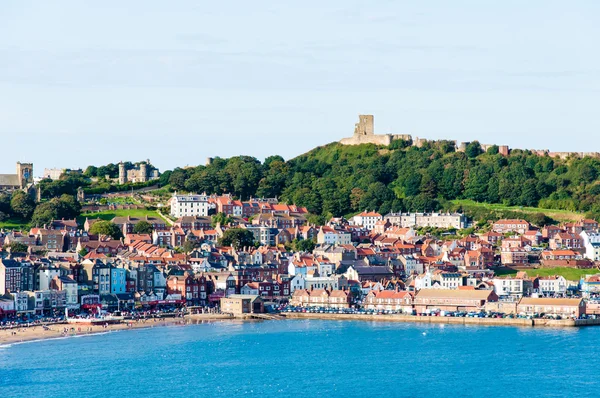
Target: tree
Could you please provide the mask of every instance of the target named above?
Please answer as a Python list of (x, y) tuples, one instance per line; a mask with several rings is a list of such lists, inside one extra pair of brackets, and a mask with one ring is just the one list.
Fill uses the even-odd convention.
[(16, 215), (26, 220), (30, 219), (31, 216), (35, 208), (35, 204), (32, 198), (26, 193), (22, 191), (15, 191), (12, 196), (10, 203), (11, 211)]
[(53, 198), (47, 202), (39, 204), (35, 209), (31, 220), (32, 224), (40, 226), (48, 223), (52, 220), (61, 219), (72, 219), (76, 217), (80, 214), (81, 206), (79, 202), (71, 195), (64, 194), (62, 196)]
[(466, 146), (465, 153), (469, 158), (475, 158), (482, 153), (481, 144), (477, 141), (473, 141)]
[(153, 230), (153, 225), (148, 222), (143, 220), (134, 225), (133, 232), (136, 234), (151, 234)]
[(311, 252), (315, 249), (316, 245), (316, 244), (313, 240), (309, 239), (301, 239), (303, 240), (294, 239), (292, 242), (292, 247), (295, 251), (300, 252)]
[(223, 226), (227, 225), (233, 221), (232, 217), (221, 212), (220, 212), (215, 215), (212, 218), (211, 222), (211, 226), (214, 228), (218, 224), (222, 225)]
[(96, 235), (106, 236), (115, 239), (121, 239), (123, 236), (121, 229), (115, 224), (109, 221), (96, 221), (90, 228), (90, 233)]
[(492, 145), (487, 149), (486, 153), (491, 155), (495, 155), (499, 153), (499, 147), (496, 145)]
[(239, 228), (233, 228), (225, 231), (222, 238), (219, 240), (219, 244), (223, 246), (230, 246), (236, 249), (254, 246), (254, 234), (250, 231), (245, 229)]
[(182, 248), (184, 253), (187, 254), (193, 251), (197, 246), (196, 242), (188, 240), (187, 239), (184, 243)]
[(11, 253), (24, 253), (28, 251), (28, 247), (27, 245), (20, 242), (13, 242), (9, 244), (8, 247), (10, 249)]

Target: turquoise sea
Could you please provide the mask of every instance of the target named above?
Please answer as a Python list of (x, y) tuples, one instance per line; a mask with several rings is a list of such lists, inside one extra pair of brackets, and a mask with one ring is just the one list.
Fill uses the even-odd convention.
[(245, 323), (230, 321), (116, 332), (100, 335), (18, 344), (0, 348), (0, 397), (283, 397), (334, 396), (357, 397), (533, 397), (596, 396), (600, 385), (597, 374), (600, 363), (600, 353), (596, 345), (600, 338), (600, 328), (562, 329), (436, 325), (350, 321), (289, 320)]

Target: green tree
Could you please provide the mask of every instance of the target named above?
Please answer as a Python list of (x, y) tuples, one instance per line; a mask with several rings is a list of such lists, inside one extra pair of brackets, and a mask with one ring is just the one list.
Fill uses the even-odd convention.
[(28, 247), (27, 245), (20, 242), (13, 242), (6, 246), (10, 249), (11, 253), (25, 253), (28, 251)]
[(113, 239), (121, 239), (123, 236), (122, 230), (115, 224), (109, 221), (98, 221), (93, 224), (90, 228), (90, 233), (95, 235), (99, 235), (112, 238)]
[(46, 202), (39, 204), (35, 209), (31, 220), (32, 224), (40, 226), (48, 223), (52, 220), (61, 219), (72, 219), (80, 215), (81, 204), (71, 195), (64, 194), (59, 197), (53, 198)]
[(254, 238), (254, 234), (250, 231), (245, 229), (239, 228), (232, 228), (225, 231), (222, 238), (219, 240), (219, 244), (223, 246), (230, 246), (236, 249), (254, 246), (255, 239)]
[(475, 158), (481, 154), (482, 153), (481, 144), (477, 141), (473, 141), (466, 146), (465, 154), (470, 158)]
[(226, 226), (227, 225), (233, 221), (233, 217), (232, 217), (221, 212), (220, 212), (213, 216), (212, 215), (211, 224), (212, 228), (216, 227), (218, 223), (222, 226)]
[(300, 252), (311, 252), (315, 249), (316, 245), (315, 241), (311, 239), (303, 239), (299, 240), (295, 238), (292, 242), (292, 247), (295, 251)]
[(29, 220), (35, 208), (35, 203), (31, 197), (26, 193), (22, 191), (15, 191), (12, 195), (10, 205), (12, 213), (26, 220)]
[(142, 220), (135, 224), (133, 231), (136, 234), (151, 234), (153, 230), (153, 226), (149, 222)]
[(486, 153), (491, 155), (495, 155), (499, 153), (499, 147), (496, 145), (492, 145), (487, 149)]

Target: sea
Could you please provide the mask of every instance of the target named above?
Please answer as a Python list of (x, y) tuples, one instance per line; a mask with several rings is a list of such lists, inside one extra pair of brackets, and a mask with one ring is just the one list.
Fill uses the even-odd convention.
[(385, 322), (311, 320), (252, 321), (224, 321), (113, 332), (97, 335), (14, 344), (0, 348), (0, 397), (314, 397), (329, 396), (360, 397), (532, 397), (596, 396), (599, 392), (600, 327), (560, 329), (417, 324)]

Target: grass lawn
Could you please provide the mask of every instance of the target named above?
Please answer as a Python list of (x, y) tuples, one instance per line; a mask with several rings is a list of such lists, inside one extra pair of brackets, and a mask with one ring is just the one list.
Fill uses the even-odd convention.
[(582, 269), (563, 267), (522, 269), (518, 270), (510, 268), (499, 268), (494, 271), (497, 276), (514, 275), (519, 271), (525, 271), (529, 277), (541, 276), (562, 275), (566, 280), (577, 281), (584, 275), (600, 273), (599, 269)]
[(452, 203), (473, 207), (482, 207), (490, 210), (509, 211), (528, 213), (542, 213), (558, 221), (577, 221), (585, 218), (583, 213), (574, 212), (566, 210), (548, 209), (532, 207), (516, 206), (508, 206), (501, 204), (496, 204), (480, 203), (470, 200), (453, 200)]
[(138, 209), (124, 209), (122, 210), (115, 210), (96, 212), (86, 213), (82, 213), (78, 219), (78, 223), (83, 224), (86, 217), (92, 219), (98, 218), (109, 221), (116, 217), (125, 217), (129, 216), (138, 218), (147, 216), (151, 217), (160, 217), (164, 219), (158, 212), (154, 210)]
[(9, 219), (0, 222), (0, 228), (9, 229), (27, 229), (29, 228), (29, 224), (20, 219), (13, 218), (9, 218)]

